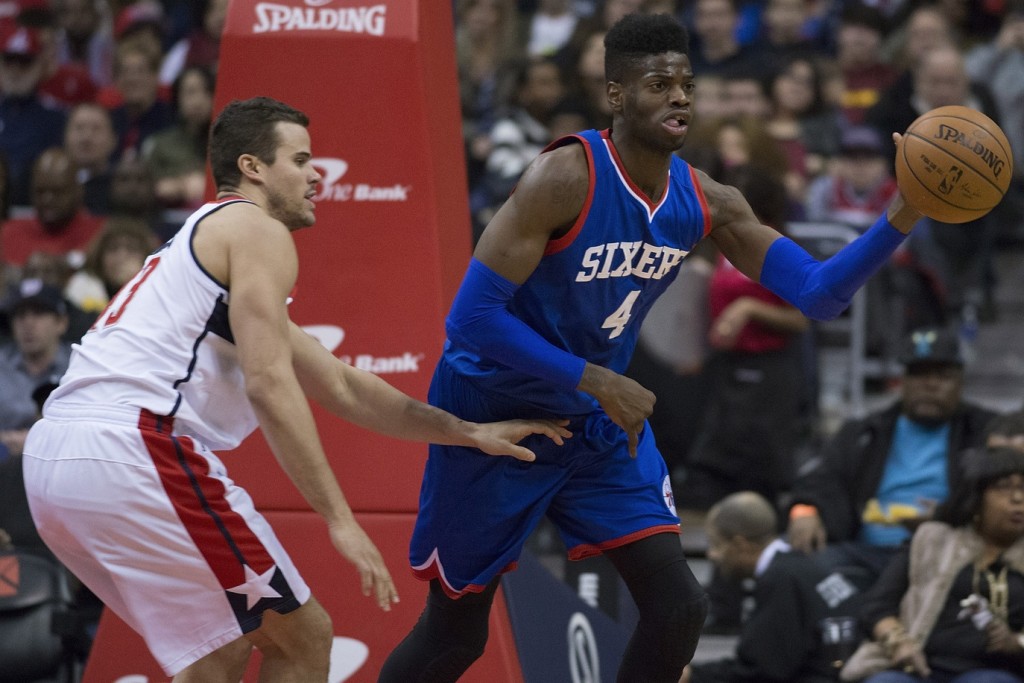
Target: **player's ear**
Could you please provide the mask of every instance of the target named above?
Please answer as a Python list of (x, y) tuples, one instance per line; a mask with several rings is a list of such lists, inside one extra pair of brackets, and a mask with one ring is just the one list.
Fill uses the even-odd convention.
[(260, 182), (261, 178), (262, 163), (257, 156), (250, 154), (243, 154), (238, 157), (237, 164), (240, 171), (244, 177), (253, 182)]
[(619, 82), (609, 81), (606, 84), (606, 94), (612, 112), (620, 112), (622, 108), (623, 92), (623, 87)]

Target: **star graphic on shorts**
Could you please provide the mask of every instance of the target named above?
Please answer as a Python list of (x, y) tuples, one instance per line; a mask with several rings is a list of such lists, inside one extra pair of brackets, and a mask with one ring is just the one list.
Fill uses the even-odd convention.
[(276, 565), (272, 565), (269, 569), (262, 574), (258, 574), (248, 565), (244, 565), (246, 581), (238, 586), (226, 589), (229, 592), (246, 595), (247, 601), (247, 609), (251, 610), (260, 599), (265, 598), (281, 597), (281, 594), (269, 585), (276, 570)]

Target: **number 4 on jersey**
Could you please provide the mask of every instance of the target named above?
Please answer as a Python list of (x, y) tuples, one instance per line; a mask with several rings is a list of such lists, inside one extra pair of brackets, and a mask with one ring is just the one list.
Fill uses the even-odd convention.
[(607, 317), (602, 325), (602, 329), (611, 329), (608, 339), (613, 339), (621, 335), (631, 316), (632, 309), (641, 291), (642, 290), (633, 290), (627, 295), (623, 301), (615, 311)]

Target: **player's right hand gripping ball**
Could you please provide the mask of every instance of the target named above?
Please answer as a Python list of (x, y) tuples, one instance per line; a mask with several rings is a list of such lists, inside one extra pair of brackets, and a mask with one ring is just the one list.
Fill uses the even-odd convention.
[(995, 207), (1007, 192), (1013, 173), (1012, 153), (1006, 136), (996, 123), (980, 112), (963, 106), (944, 106), (932, 110), (919, 117), (907, 129), (896, 152), (896, 179), (905, 200), (917, 211), (935, 220), (946, 223), (962, 223), (981, 218)]

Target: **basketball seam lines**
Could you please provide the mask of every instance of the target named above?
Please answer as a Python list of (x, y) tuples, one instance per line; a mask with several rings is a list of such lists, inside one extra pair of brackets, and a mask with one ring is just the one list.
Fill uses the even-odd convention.
[(907, 144), (902, 144), (902, 150), (904, 159), (907, 169), (928, 193), (928, 194), (957, 209), (976, 212), (989, 211), (997, 205), (1002, 200), (1004, 193), (1000, 187), (986, 177), (976, 168), (966, 161), (952, 155), (945, 149), (934, 143), (928, 138), (915, 133), (908, 133), (907, 137), (916, 138), (962, 163), (980, 178), (995, 188), (999, 196), (995, 203), (988, 207), (978, 207), (962, 206), (952, 202), (942, 196), (931, 191), (925, 183), (922, 177), (917, 174), (907, 155)]

